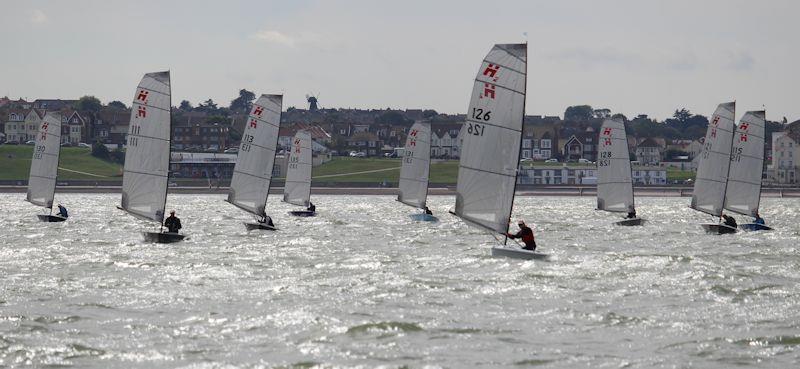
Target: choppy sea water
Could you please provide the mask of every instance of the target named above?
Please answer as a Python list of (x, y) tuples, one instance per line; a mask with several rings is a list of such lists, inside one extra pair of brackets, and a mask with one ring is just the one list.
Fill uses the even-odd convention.
[(488, 256), (493, 238), (445, 213), (453, 205), (453, 197), (431, 197), (430, 202), (441, 223), (413, 223), (407, 215), (414, 212), (388, 196), (314, 196), (319, 214), (316, 218), (292, 218), (285, 213), (295, 208), (272, 197), (268, 206), (280, 232), (246, 232), (241, 222), (250, 218), (217, 195), (171, 195), (167, 207), (176, 209), (191, 239), (172, 245), (144, 244), (140, 232), (154, 227), (114, 209), (119, 195), (57, 194), (57, 199), (69, 207), (72, 217), (65, 223), (44, 224), (36, 221), (37, 208), (23, 201), (24, 194), (0, 194), (0, 366), (109, 368), (364, 367), (560, 367), (665, 368), (796, 367), (800, 361), (800, 229), (797, 223), (800, 203), (797, 199), (763, 199), (762, 214), (777, 231), (717, 236), (707, 235), (696, 224), (710, 219), (687, 208), (688, 198), (638, 198), (639, 214), (650, 221), (643, 227), (622, 228), (610, 225), (618, 216), (594, 211), (593, 197), (517, 197), (514, 219), (523, 218), (534, 225), (540, 250), (552, 254), (550, 261), (521, 261)]

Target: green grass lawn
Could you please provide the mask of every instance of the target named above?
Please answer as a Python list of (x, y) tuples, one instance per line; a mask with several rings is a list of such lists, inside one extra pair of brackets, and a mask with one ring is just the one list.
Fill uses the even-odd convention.
[(673, 168), (667, 168), (667, 179), (669, 183), (675, 180), (682, 181), (689, 179), (695, 179), (695, 172), (691, 171), (692, 170), (686, 171)]
[[(91, 150), (87, 148), (67, 147), (61, 147), (58, 179), (121, 179), (121, 166), (117, 164), (98, 159), (90, 155)], [(5, 180), (27, 179), (29, 175), (33, 146), (23, 145), (0, 145), (0, 179)], [(89, 173), (96, 176), (73, 172), (74, 171)]]
[[(399, 178), (401, 159), (370, 158), (334, 157), (331, 161), (314, 168), (312, 175), (315, 181), (322, 182), (365, 182), (380, 183), (384, 181), (396, 183)], [(455, 183), (458, 170), (458, 161), (452, 160), (441, 162), (432, 162), (430, 172), (430, 183)], [(339, 174), (355, 173), (346, 175)]]

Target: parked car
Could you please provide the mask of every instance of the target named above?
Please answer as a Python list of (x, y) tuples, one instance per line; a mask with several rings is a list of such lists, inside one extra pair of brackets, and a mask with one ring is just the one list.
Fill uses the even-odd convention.
[(589, 160), (584, 158), (580, 158), (579, 160), (578, 158), (578, 163), (589, 164), (593, 163), (593, 162)]
[(558, 159), (552, 158), (550, 159), (545, 160), (545, 163), (558, 163)]
[(83, 148), (91, 148), (92, 146), (92, 145), (85, 143), (78, 143), (77, 146)]
[(25, 145), (34, 145), (37, 143), (33, 140), (28, 140), (30, 141), (25, 142)]
[(232, 147), (225, 150), (224, 149), (224, 153), (237, 153), (239, 152), (239, 148), (237, 147)]
[(351, 152), (350, 155), (352, 157), (356, 157), (361, 158), (366, 157), (366, 153), (364, 152)]
[(72, 144), (68, 142), (64, 142), (59, 146), (64, 147), (71, 147), (72, 145)]

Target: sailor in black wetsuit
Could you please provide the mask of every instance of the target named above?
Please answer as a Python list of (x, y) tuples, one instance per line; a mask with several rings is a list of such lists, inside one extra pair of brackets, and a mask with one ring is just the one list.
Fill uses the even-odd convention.
[(68, 212), (66, 208), (61, 204), (58, 204), (58, 206), (59, 212), (55, 215), (57, 215), (64, 218), (68, 218)]
[(266, 224), (266, 225), (274, 228), (274, 224), (270, 216), (266, 215), (262, 216), (264, 217), (258, 219), (258, 222)]
[(521, 249), (533, 251), (536, 249), (536, 245), (534, 235), (532, 229), (525, 224), (521, 219), (518, 223), (518, 227), (521, 229), (515, 234), (507, 233), (508, 238), (516, 239), (521, 238), (525, 245), (526, 246)]
[(315, 212), (316, 207), (315, 206), (313, 203), (309, 202), (309, 206), (307, 207), (307, 211), (311, 212)]
[(636, 211), (634, 210), (632, 210), (628, 212), (628, 215), (624, 218), (627, 219), (632, 219), (636, 218)]
[(735, 228), (737, 227), (737, 223), (735, 219), (733, 217), (723, 214), (720, 216), (725, 220), (724, 223), (726, 225), (730, 227)]
[(168, 228), (168, 232), (173, 233), (178, 233), (178, 232), (182, 227), (180, 220), (180, 219), (175, 216), (175, 212), (174, 210), (170, 212), (170, 216), (164, 221), (164, 226)]
[(424, 213), (427, 215), (432, 215), (432, 211), (426, 206), (424, 208)]

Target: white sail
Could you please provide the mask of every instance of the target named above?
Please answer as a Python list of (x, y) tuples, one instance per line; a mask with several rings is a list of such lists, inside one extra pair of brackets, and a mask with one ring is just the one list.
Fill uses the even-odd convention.
[(303, 206), (308, 206), (310, 202), (311, 174), (312, 174), (312, 141), (310, 133), (306, 131), (298, 131), (293, 139), (290, 153), (284, 190), (284, 196), (283, 201), (291, 204)]
[(146, 73), (136, 90), (132, 105), (132, 111), (127, 139), (122, 192), (121, 208), (137, 217), (163, 222), (169, 171), (170, 152), (171, 104), (170, 72)]
[(606, 119), (601, 127), (598, 142), (599, 147), (597, 163), (598, 171), (597, 194), (597, 209), (612, 212), (630, 212), (634, 210), (634, 199), (631, 172), (631, 166), (624, 122), (617, 119)]
[(35, 141), (36, 142), (31, 163), (26, 200), (36, 205), (48, 208), (52, 208), (59, 160), (61, 136), (61, 118), (60, 114), (53, 112), (47, 112), (40, 125)]
[(725, 199), (725, 209), (744, 215), (755, 216), (759, 208), (763, 169), (765, 136), (765, 111), (748, 111), (742, 118), (734, 136), (733, 149), (731, 156), (731, 164)]
[(266, 216), (265, 208), (271, 181), (278, 139), (282, 105), (282, 95), (262, 95), (253, 106), (244, 130), (234, 170), (227, 201), (248, 212), (260, 216)]
[(720, 216), (723, 208), (730, 165), (730, 157), (734, 128), (735, 102), (720, 104), (714, 113), (709, 124), (697, 170), (691, 205), (693, 209), (716, 216)]
[(525, 108), (527, 44), (498, 44), (493, 47), (482, 62), (475, 80), (463, 132), (457, 188), (455, 215), (474, 225), (500, 233), (506, 233), (512, 209), (518, 167), (522, 125)]
[(418, 122), (413, 125), (410, 130), (406, 141), (405, 150), (399, 180), (399, 194), (397, 200), (412, 207), (425, 208), (428, 189), (430, 161), (430, 147), (431, 127), (429, 123)]

